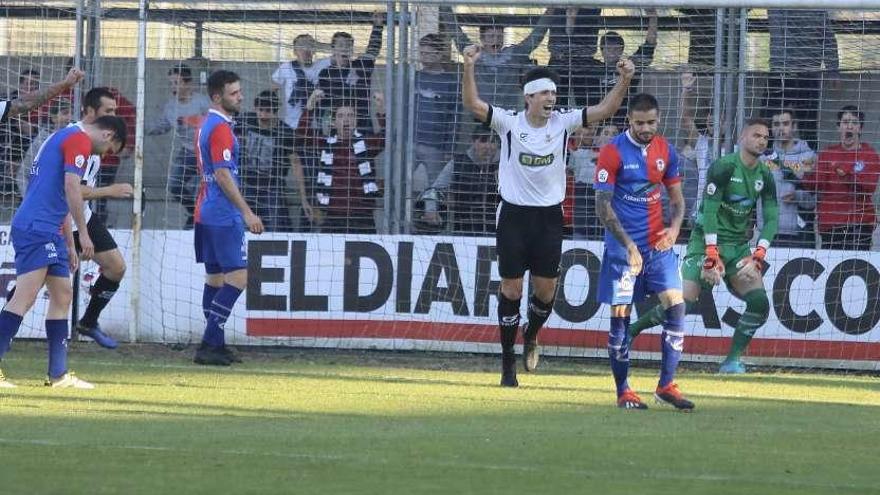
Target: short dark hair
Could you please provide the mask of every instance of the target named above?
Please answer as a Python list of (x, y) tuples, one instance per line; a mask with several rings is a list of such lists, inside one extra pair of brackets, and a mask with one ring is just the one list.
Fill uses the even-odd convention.
[(181, 79), (183, 81), (188, 83), (192, 81), (192, 73), (191, 68), (187, 65), (183, 63), (172, 66), (168, 71), (168, 75), (178, 75)]
[(481, 35), (490, 30), (502, 30), (502, 31), (506, 28), (502, 25), (499, 25), (494, 23), (484, 24), (479, 26), (479, 34)]
[(108, 130), (113, 131), (116, 140), (118, 140), (121, 144), (121, 148), (126, 147), (127, 137), (127, 128), (125, 122), (121, 117), (113, 115), (107, 115), (97, 118), (92, 124), (103, 130)]
[(65, 98), (57, 98), (50, 102), (48, 111), (49, 115), (58, 115), (64, 109), (71, 109), (72, 103), (69, 99)]
[(492, 141), (497, 139), (497, 134), (492, 130), (483, 126), (477, 126), (473, 131), (471, 137), (472, 141)]
[(274, 90), (264, 90), (258, 94), (258, 95), (254, 100), (254, 107), (257, 108), (268, 109), (273, 113), (277, 113), (279, 108), (279, 99)]
[(841, 108), (837, 115), (837, 121), (838, 125), (839, 125), (845, 113), (849, 113), (857, 117), (861, 128), (864, 126), (865, 118), (864, 112), (860, 111), (858, 107), (853, 105), (848, 105)]
[(601, 37), (600, 42), (600, 49), (605, 48), (609, 44), (614, 44), (618, 45), (625, 46), (625, 42), (623, 37), (619, 33), (615, 31), (609, 31)]
[(88, 91), (83, 98), (83, 109), (84, 111), (90, 108), (96, 112), (100, 109), (103, 98), (108, 98), (115, 101), (116, 97), (110, 90), (108, 87), (95, 87)]
[(641, 111), (648, 112), (652, 110), (656, 110), (659, 111), (659, 104), (657, 99), (653, 95), (646, 93), (639, 93), (631, 98), (628, 104), (628, 113), (631, 113), (635, 111)]
[(349, 33), (340, 31), (334, 33), (331, 39), (331, 45), (335, 45), (339, 39), (345, 39), (349, 40), (353, 42), (354, 40), (353, 36)]
[(212, 100), (214, 95), (222, 96), (226, 85), (240, 81), (240, 77), (234, 72), (221, 69), (213, 72), (209, 77), (207, 83), (208, 95)]
[(419, 46), (428, 46), (437, 50), (442, 50), (445, 46), (446, 42), (446, 38), (439, 34), (433, 33), (429, 33), (422, 37), (419, 41)]
[(754, 125), (760, 125), (765, 127), (769, 130), (771, 126), (766, 119), (759, 117), (752, 117), (748, 119), (744, 122), (743, 130)]
[(521, 87), (524, 88), (529, 82), (544, 78), (551, 79), (555, 84), (559, 85), (559, 75), (554, 71), (546, 67), (536, 67), (529, 70), (522, 76)]
[(792, 107), (788, 106), (784, 106), (780, 108), (773, 110), (769, 114), (771, 120), (773, 116), (785, 114), (789, 114), (792, 120), (793, 121), (797, 121), (797, 113)]
[(313, 36), (309, 34), (304, 33), (299, 35), (298, 35), (294, 38), (293, 43), (294, 47), (303, 40), (307, 38), (311, 40), (314, 40)]
[(28, 77), (35, 76), (33, 77), (39, 78), (41, 74), (40, 74), (39, 70), (31, 68), (29, 68), (24, 70), (20, 73), (19, 80), (20, 81), (21, 81)]

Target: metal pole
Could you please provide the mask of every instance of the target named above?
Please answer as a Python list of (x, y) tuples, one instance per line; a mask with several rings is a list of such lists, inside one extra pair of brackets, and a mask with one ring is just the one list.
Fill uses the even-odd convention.
[[(778, 8), (822, 9), (833, 10), (851, 9), (870, 10), (877, 10), (876, 0), (732, 0), (684, 0), (673, 4), (677, 7), (704, 8), (753, 8), (757, 9)], [(672, 2), (668, 0), (603, 0), (595, 4), (608, 8), (669, 8)], [(579, 1), (571, 0), (529, 0), (528, 6), (537, 7), (584, 6), (583, 0)], [(499, 6), (498, 0), (456, 0), (455, 5), (479, 5), (495, 7)]]
[[(406, 114), (404, 89), (405, 81), (405, 62), (408, 53), (406, 19), (408, 15), (408, 2), (401, 2), (398, 26), (398, 66), (395, 76), (395, 108), (394, 117), (397, 122), (395, 143), (406, 143), (407, 126), (403, 119)], [(394, 152), (394, 158), (392, 186), (393, 202), (394, 207), (393, 216), (393, 228), (390, 233), (395, 234), (401, 234), (401, 226), (403, 199), (403, 175), (402, 170), (405, 158), (403, 146), (396, 146)]]
[(746, 75), (749, 69), (743, 66), (746, 59), (748, 39), (748, 11), (744, 9), (740, 9), (739, 18), (739, 35), (738, 74), (737, 104), (736, 133), (736, 137), (741, 134), (743, 123), (745, 119), (745, 107)]
[[(79, 0), (77, 4), (75, 31), (75, 42), (73, 62), (73, 67), (82, 67), (82, 58), (84, 27), (84, 0)], [(80, 279), (80, 271), (78, 267), (73, 274), (72, 288), (73, 296), (71, 303), (70, 322), (70, 337), (75, 340), (74, 331), (79, 319)], [(81, 100), (82, 96), (81, 85), (75, 85), (73, 92), (73, 99), (71, 113), (74, 121), (79, 121), (81, 114)]]
[(143, 203), (144, 127), (145, 89), (146, 35), (147, 0), (139, 0), (137, 67), (136, 128), (134, 158), (134, 184), (131, 253), (132, 257), (131, 284), (132, 289), (130, 302), (129, 341), (136, 343), (141, 320), (140, 306), (141, 268), (141, 244)]
[(735, 97), (734, 90), (734, 72), (737, 66), (736, 59), (737, 51), (736, 36), (738, 32), (735, 21), (735, 9), (728, 9), (727, 17), (727, 61), (725, 73), (725, 88), (724, 121), (723, 125), (725, 133), (724, 148), (725, 153), (731, 153), (735, 139), (733, 126)]
[(720, 156), (721, 141), (721, 91), (722, 72), (724, 64), (723, 59), (724, 25), (724, 9), (716, 9), (715, 53), (713, 84), (713, 95), (712, 114), (713, 126), (712, 149), (712, 159), (716, 158)]
[(393, 157), (391, 151), (393, 147), (396, 124), (395, 118), (396, 104), (393, 88), (394, 69), (395, 21), (394, 1), (388, 1), (386, 9), (386, 49), (385, 86), (386, 117), (385, 130), (385, 146), (383, 170), (383, 175), (385, 187), (383, 193), (383, 212), (385, 231), (380, 233), (389, 233), (392, 222), (392, 197), (388, 190), (392, 182)]
[[(406, 155), (402, 172), (404, 197), (403, 214), (403, 233), (410, 233), (412, 224), (413, 206), (413, 199), (412, 178), (415, 165), (414, 151), (415, 141), (415, 130), (413, 125), (406, 125), (405, 128), (409, 131), (406, 143)], [(416, 29), (412, 28), (416, 23), (412, 22), (415, 9), (408, 11), (406, 18), (407, 27), (409, 34), (408, 51), (411, 55), (403, 62), (407, 72), (407, 92), (408, 98), (406, 123), (415, 123), (415, 62), (415, 53), (412, 49), (418, 46), (416, 38), (417, 34)]]

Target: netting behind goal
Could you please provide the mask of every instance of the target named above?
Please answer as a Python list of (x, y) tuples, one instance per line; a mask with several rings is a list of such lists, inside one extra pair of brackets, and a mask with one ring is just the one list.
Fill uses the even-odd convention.
[[(484, 61), (476, 70), (480, 96), (492, 105), (519, 110), (524, 106), (518, 78), (533, 65), (548, 66), (559, 74), (557, 107), (596, 105), (616, 81), (612, 61), (621, 54), (636, 61), (639, 75), (633, 90), (653, 93), (660, 101), (660, 130), (680, 151), (688, 220), (675, 250), (682, 256), (708, 163), (733, 149), (745, 118), (772, 119), (777, 155), (772, 161), (780, 204), (780, 237), (769, 253), (770, 268), (763, 278), (772, 304), (769, 322), (759, 330), (745, 358), (750, 363), (875, 369), (880, 358), (880, 254), (873, 216), (880, 165), (869, 149), (847, 154), (855, 138), (861, 147), (877, 145), (880, 85), (880, 12), (663, 8), (658, 10), (586, 7), (535, 8), (517, 4), (456, 6), (450, 3), (410, 2), (389, 13), (385, 3), (196, 2), (152, 3), (147, 14), (145, 46), (138, 43), (138, 4), (126, 2), (86, 4), (78, 31), (76, 2), (7, 2), (0, 23), (3, 84), (9, 96), (60, 80), (77, 47), (88, 78), (82, 90), (105, 85), (116, 89), (120, 112), (144, 141), (142, 163), (129, 148), (102, 175), (103, 184), (142, 177), (142, 217), (134, 224), (131, 200), (110, 200), (96, 205), (130, 264), (122, 289), (101, 318), (104, 328), (119, 338), (172, 343), (198, 342), (204, 325), (201, 303), (204, 270), (194, 262), (192, 216), (199, 179), (193, 151), (194, 134), (210, 104), (205, 83), (212, 70), (225, 69), (239, 73), (245, 98), (235, 128), (242, 147), (240, 189), (269, 232), (248, 238), (249, 284), (225, 330), (233, 344), (498, 352), (496, 313), (499, 280), (494, 235), (499, 141), (461, 107), (461, 51), (468, 43), (482, 43)], [(626, 128), (625, 108), (612, 118), (574, 133), (569, 142), (565, 229), (559, 291), (554, 312), (540, 336), (545, 355), (605, 357), (609, 312), (595, 300), (604, 235), (595, 213), (592, 184), (598, 148)], [(1, 217), (6, 226), (20, 199), (30, 148), (64, 121), (64, 103), (56, 103), (3, 125)], [(687, 359), (717, 361), (725, 352), (744, 303), (722, 288), (702, 295), (698, 313), (687, 317)], [(657, 336), (636, 341), (637, 357), (653, 359), (660, 354)], [(15, 274), (7, 234), (2, 240), (4, 292)], [(41, 336), (41, 305), (28, 318), (24, 336)], [(81, 269), (83, 304), (98, 270), (93, 263)], [(138, 53), (145, 54), (145, 94), (137, 95)], [(350, 147), (328, 142), (352, 128)]]

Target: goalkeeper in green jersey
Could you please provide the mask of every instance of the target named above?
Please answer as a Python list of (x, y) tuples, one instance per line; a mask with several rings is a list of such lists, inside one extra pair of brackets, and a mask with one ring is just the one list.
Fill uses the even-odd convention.
[[(738, 152), (724, 156), (713, 163), (708, 170), (705, 189), (681, 269), (685, 301), (689, 311), (695, 306), (703, 285), (710, 288), (723, 280), (734, 295), (746, 301), (746, 307), (737, 324), (729, 352), (719, 369), (719, 373), (745, 373), (745, 367), (740, 359), (757, 329), (768, 320), (770, 304), (763, 282), (764, 260), (767, 250), (777, 231), (778, 213), (775, 183), (771, 171), (760, 158), (768, 146), (769, 125), (761, 119), (750, 119), (746, 124), (740, 139)], [(658, 305), (644, 314), (629, 327), (628, 335), (631, 341), (643, 330), (660, 324), (666, 318), (662, 306)], [(749, 241), (754, 225), (754, 215), (759, 198), (762, 204), (763, 226), (755, 251), (750, 250)]]

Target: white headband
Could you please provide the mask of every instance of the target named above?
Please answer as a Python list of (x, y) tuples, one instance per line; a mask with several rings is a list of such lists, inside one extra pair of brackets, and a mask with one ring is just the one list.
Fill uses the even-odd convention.
[(526, 84), (523, 89), (523, 94), (527, 96), (533, 94), (546, 90), (556, 91), (556, 85), (551, 79), (547, 78), (542, 78), (535, 80), (531, 81)]

